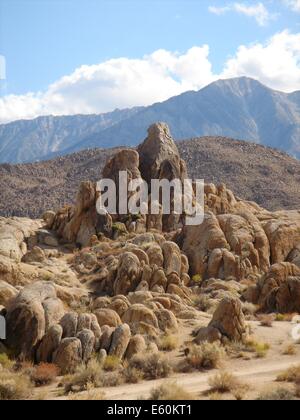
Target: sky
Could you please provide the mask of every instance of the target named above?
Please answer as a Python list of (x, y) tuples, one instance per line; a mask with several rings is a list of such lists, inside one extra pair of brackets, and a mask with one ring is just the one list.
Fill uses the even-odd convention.
[(42, 115), (64, 115), (108, 112), (116, 109), (150, 104), (165, 100), (188, 90), (198, 90), (217, 79), (244, 76), (252, 77), (274, 89), (290, 92), (300, 89), (300, 0), (142, 0), (0, 0), (0, 123), (32, 118)]

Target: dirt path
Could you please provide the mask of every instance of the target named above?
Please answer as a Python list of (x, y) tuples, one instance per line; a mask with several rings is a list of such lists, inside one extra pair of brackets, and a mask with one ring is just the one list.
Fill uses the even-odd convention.
[[(174, 375), (166, 380), (158, 380), (132, 385), (124, 385), (114, 388), (105, 388), (106, 398), (110, 400), (136, 400), (140, 398), (146, 399), (149, 397), (151, 390), (165, 382), (176, 382), (197, 398), (202, 397), (205, 392), (209, 390), (208, 379), (217, 372), (212, 370), (208, 373), (204, 373), (182, 374)], [(278, 374), (285, 370), (294, 364), (299, 363), (299, 356), (291, 357), (280, 363), (275, 364), (271, 361), (259, 360), (258, 363), (245, 363), (244, 369), (238, 368), (234, 369), (231, 363), (230, 373), (233, 373), (243, 382), (250, 385), (250, 391), (247, 398), (256, 398), (260, 392), (264, 390), (272, 384), (276, 385), (275, 381)]]
[[(275, 322), (272, 328), (263, 327), (257, 322), (250, 322), (254, 337), (260, 342), (269, 344), (270, 348), (265, 358), (255, 358), (255, 355), (250, 355), (251, 360), (229, 358), (224, 362), (223, 369), (235, 375), (241, 382), (250, 386), (246, 398), (251, 399), (255, 399), (263, 392), (271, 388), (282, 386), (288, 386), (276, 383), (276, 377), (282, 372), (292, 366), (300, 363), (300, 345), (294, 344), (290, 337), (291, 325), (289, 322)], [(198, 399), (206, 399), (205, 392), (209, 390), (208, 379), (217, 372), (216, 370), (207, 372), (198, 372), (186, 374), (175, 374), (166, 379), (147, 381), (132, 385), (127, 384), (116, 387), (103, 389), (108, 400), (130, 400), (145, 399), (149, 398), (152, 389), (166, 382), (175, 382)], [(191, 332), (194, 326), (192, 321), (186, 321), (181, 323), (180, 348), (168, 354), (171, 360), (177, 361), (181, 358), (180, 354), (185, 342), (191, 338)], [(55, 385), (53, 385), (47, 389), (49, 399), (67, 399), (67, 396), (59, 396), (59, 391)], [(284, 348), (292, 344), (296, 353), (293, 356), (283, 355)]]

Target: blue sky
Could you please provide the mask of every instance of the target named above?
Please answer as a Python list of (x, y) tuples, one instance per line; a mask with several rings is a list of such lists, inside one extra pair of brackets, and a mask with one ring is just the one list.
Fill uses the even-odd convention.
[[(219, 77), (239, 76), (249, 71), (249, 76), (257, 78), (272, 87), (288, 91), (300, 89), (299, 50), (297, 43), (300, 39), (300, 0), (237, 1), (215, 0), (28, 0), (0, 0), (0, 53), (6, 59), (6, 80), (1, 80), (0, 122), (50, 113), (57, 114), (101, 112), (120, 107), (146, 104), (180, 93), (186, 89), (198, 89)], [(269, 51), (271, 59), (278, 48), (288, 53), (292, 61), (289, 68), (281, 69), (280, 61), (276, 63), (277, 74), (273, 74), (272, 69), (261, 71), (258, 67), (269, 67), (262, 63), (263, 51), (257, 53), (260, 58), (255, 57), (254, 45), (264, 48), (274, 45)], [(132, 95), (132, 100), (125, 100), (121, 94), (119, 103), (117, 86), (128, 95), (131, 91), (131, 83), (135, 84), (133, 74), (136, 68), (139, 90)], [(160, 70), (164, 66), (164, 76), (168, 79), (166, 85), (161, 77), (157, 77), (157, 58), (153, 67), (152, 53), (163, 50), (158, 59)], [(160, 92), (159, 83), (165, 86), (161, 95), (148, 93), (146, 83), (152, 92), (154, 84)], [(240, 46), (247, 48), (247, 57), (237, 59)], [(49, 92), (49, 85), (54, 83), (59, 85)], [(123, 60), (107, 66), (111, 59)], [(192, 66), (198, 74), (203, 73), (203, 78), (193, 74)], [(227, 69), (230, 58), (236, 58)], [(151, 69), (149, 69), (149, 59), (144, 57), (151, 57)], [(286, 34), (276, 40), (277, 34)], [(33, 109), (28, 115), (28, 107)], [(114, 90), (108, 90), (113, 84)]]

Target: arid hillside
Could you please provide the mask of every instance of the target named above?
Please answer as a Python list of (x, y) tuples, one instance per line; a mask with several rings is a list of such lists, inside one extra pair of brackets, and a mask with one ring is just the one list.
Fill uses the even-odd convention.
[[(270, 210), (299, 208), (300, 204), (299, 184), (300, 180), (300, 162), (281, 152), (256, 144), (219, 137), (205, 137), (184, 141), (177, 143), (182, 157), (187, 163), (190, 176), (194, 178), (204, 178), (206, 183), (212, 182), (216, 184), (224, 183), (236, 194), (243, 199), (252, 200)], [(94, 149), (83, 151), (70, 155), (43, 162), (31, 164), (10, 165), (6, 164), (0, 165), (0, 216), (19, 216), (40, 217), (46, 209), (57, 209), (67, 203), (73, 203), (80, 181), (87, 180), (95, 181), (99, 179), (106, 160), (115, 153), (117, 149)]]

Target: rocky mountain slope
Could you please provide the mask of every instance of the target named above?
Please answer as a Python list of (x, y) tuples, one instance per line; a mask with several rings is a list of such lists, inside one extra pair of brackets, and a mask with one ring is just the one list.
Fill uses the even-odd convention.
[(155, 121), (164, 121), (169, 124), (174, 138), (180, 139), (203, 136), (219, 136), (237, 138), (280, 149), (300, 158), (300, 97), (299, 92), (288, 94), (272, 90), (250, 78), (237, 78), (228, 80), (221, 80), (212, 84), (197, 92), (188, 92), (163, 102), (149, 106), (95, 116), (51, 117), (42, 117), (32, 121), (18, 121), (0, 126), (0, 162), (16, 163), (46, 159), (58, 155), (63, 155), (85, 149), (98, 147), (102, 148), (124, 146), (136, 146), (146, 134), (147, 127)]
[[(300, 204), (299, 184), (300, 180), (300, 162), (281, 152), (251, 143), (218, 137), (206, 137), (179, 142), (178, 147), (182, 158), (186, 161), (190, 176), (194, 178), (204, 178), (207, 183), (213, 182), (218, 185), (224, 183), (239, 196), (245, 199), (254, 201), (270, 210), (299, 208)], [(52, 160), (33, 164), (13, 165), (4, 164), (0, 165), (0, 216), (19, 216), (40, 217), (43, 212), (50, 208), (57, 209), (68, 203), (73, 203), (75, 195), (81, 180), (87, 180), (98, 181), (105, 163), (118, 149), (93, 149), (58, 158)]]
[[(98, 197), (95, 182), (83, 181), (80, 185), (74, 205), (65, 206), (57, 211), (47, 211), (41, 220), (18, 218), (0, 218), (0, 314), (7, 324), (7, 338), (0, 340), (0, 353), (7, 354), (0, 359), (0, 399), (25, 399), (34, 397), (33, 386), (40, 387), (42, 381), (53, 381), (58, 375), (65, 376), (57, 381), (59, 395), (74, 399), (74, 394), (98, 389), (111, 392), (111, 387), (121, 384), (165, 378), (175, 371), (179, 381), (184, 373), (197, 373), (198, 377), (206, 370), (220, 367), (225, 362), (227, 368), (237, 367), (237, 359), (245, 359), (252, 370), (263, 368), (255, 362), (268, 354), (271, 345), (257, 341), (262, 337), (273, 340), (271, 372), (277, 371), (275, 366), (290, 366), (286, 361), (288, 354), (278, 343), (283, 336), (264, 333), (266, 318), (271, 325), (276, 315), (282, 320), (291, 314), (300, 313), (300, 214), (298, 210), (271, 212), (254, 203), (240, 199), (224, 185), (205, 184), (204, 193), (204, 222), (194, 227), (186, 224), (186, 215), (172, 212), (145, 215), (97, 213), (96, 206)], [(179, 179), (182, 184), (187, 176), (186, 167), (165, 123), (150, 126), (147, 139), (136, 149), (117, 150), (104, 165), (103, 176), (117, 180), (119, 171), (126, 171), (130, 181), (137, 178), (152, 179), (158, 174), (161, 179)], [(230, 376), (232, 387), (227, 391), (237, 398), (246, 395), (249, 390)], [(290, 399), (299, 398), (298, 389), (289, 388)], [(295, 356), (299, 352), (296, 343), (287, 343)], [(288, 325), (284, 324), (284, 340), (288, 338)], [(290, 381), (299, 381), (295, 375)], [(212, 384), (210, 392), (216, 392)], [(92, 399), (91, 392), (86, 399)]]

